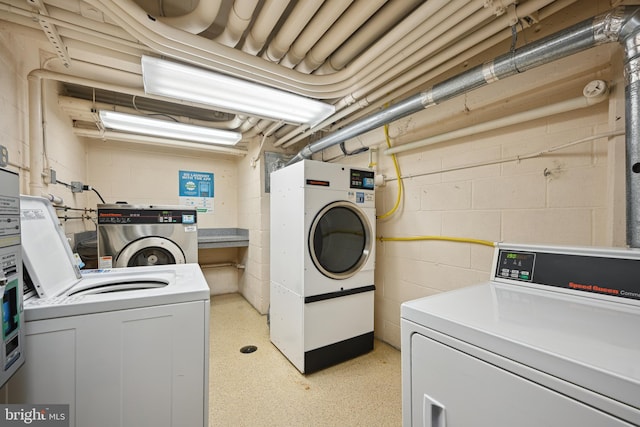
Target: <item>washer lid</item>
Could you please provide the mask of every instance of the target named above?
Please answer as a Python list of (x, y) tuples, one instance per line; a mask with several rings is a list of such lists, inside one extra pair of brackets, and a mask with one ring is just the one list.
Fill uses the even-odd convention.
[(49, 200), (39, 197), (20, 195), (22, 254), (25, 267), (33, 283), (38, 296), (42, 298), (56, 296), (72, 286), (80, 280), (81, 274), (72, 254), (70, 246), (59, 222), (55, 211)]
[(640, 335), (638, 331), (640, 316), (637, 306), (530, 288), (511, 286), (495, 282), (489, 282), (403, 303), (401, 307), (401, 318), (528, 366), (623, 403), (640, 410), (640, 370), (637, 365), (640, 358)]

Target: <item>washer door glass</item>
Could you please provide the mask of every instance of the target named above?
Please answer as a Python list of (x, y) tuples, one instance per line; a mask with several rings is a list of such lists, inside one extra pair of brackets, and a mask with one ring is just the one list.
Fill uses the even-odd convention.
[(335, 279), (346, 279), (357, 273), (365, 263), (371, 251), (372, 240), (371, 227), (367, 218), (359, 208), (350, 202), (340, 201), (325, 206), (316, 216), (310, 229), (309, 244), (310, 255), (317, 269), (326, 276)]
[(119, 253), (116, 262), (116, 267), (125, 267), (146, 266), (176, 264), (182, 264), (186, 262), (185, 257), (181, 249), (174, 243), (168, 239), (157, 237), (146, 237), (132, 242)]

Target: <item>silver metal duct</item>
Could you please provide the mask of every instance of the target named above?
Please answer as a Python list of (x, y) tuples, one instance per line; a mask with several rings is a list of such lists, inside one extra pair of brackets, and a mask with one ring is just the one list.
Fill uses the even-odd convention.
[(505, 54), (436, 85), (426, 91), (407, 98), (388, 108), (357, 121), (303, 148), (288, 164), (292, 164), (304, 159), (310, 158), (312, 154), (419, 111), (488, 84), (605, 43), (620, 41), (625, 49), (626, 105), (627, 188), (627, 244), (637, 249), (640, 245), (640, 7), (618, 7), (606, 13), (584, 21), (557, 33)]
[(633, 14), (627, 19), (620, 32), (621, 41), (625, 49), (624, 65), (625, 81), (625, 105), (626, 179), (626, 218), (627, 244), (631, 247), (636, 248), (640, 247), (640, 58), (640, 10), (635, 10)]

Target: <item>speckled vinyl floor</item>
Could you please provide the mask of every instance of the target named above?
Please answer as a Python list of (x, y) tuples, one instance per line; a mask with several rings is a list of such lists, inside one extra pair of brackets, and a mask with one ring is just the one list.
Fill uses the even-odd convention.
[[(309, 375), (300, 374), (270, 341), (266, 316), (262, 316), (239, 294), (212, 296), (210, 330), (210, 368), (209, 423), (210, 427), (225, 426), (401, 426), (401, 369), (400, 352), (392, 347), (376, 340), (374, 350), (367, 354)], [(241, 353), (239, 349), (248, 345), (258, 346), (257, 351), (247, 354)]]

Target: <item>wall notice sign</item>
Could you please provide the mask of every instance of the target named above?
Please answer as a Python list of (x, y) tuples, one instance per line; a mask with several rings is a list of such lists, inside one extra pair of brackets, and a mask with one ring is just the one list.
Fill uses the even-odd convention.
[(213, 213), (214, 183), (214, 174), (206, 172), (186, 171), (179, 170), (179, 196), (180, 204), (186, 206), (195, 207), (199, 213)]

